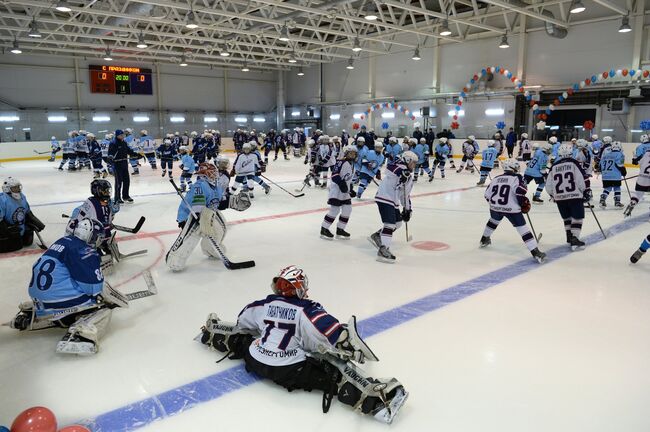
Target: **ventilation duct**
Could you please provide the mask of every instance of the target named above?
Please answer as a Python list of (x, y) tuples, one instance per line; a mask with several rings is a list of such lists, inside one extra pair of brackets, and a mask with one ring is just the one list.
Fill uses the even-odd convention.
[[(549, 22), (545, 22), (545, 28), (547, 35), (558, 39), (562, 39), (566, 37), (568, 33), (567, 29), (559, 27), (554, 24)], [(531, 5), (520, 0), (510, 0), (510, 3), (515, 6), (522, 8), (526, 8)], [(550, 18), (555, 19), (554, 14), (548, 10), (544, 10), (540, 13), (545, 16)]]

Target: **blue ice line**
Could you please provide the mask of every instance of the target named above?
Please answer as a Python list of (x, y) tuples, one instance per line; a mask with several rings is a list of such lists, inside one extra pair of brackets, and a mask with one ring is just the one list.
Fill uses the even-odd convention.
[[(194, 407), (201, 403), (213, 400), (257, 382), (259, 378), (246, 372), (242, 363), (236, 366), (145, 399), (80, 422), (94, 432), (124, 432), (136, 430), (158, 420), (181, 413)], [(393, 328), (431, 312), (459, 301), (541, 267), (530, 257), (421, 298), (375, 315), (358, 322), (359, 333), (367, 338)], [(649, 216), (645, 214), (617, 224), (608, 229), (608, 238), (641, 225)], [(547, 251), (548, 261), (555, 261), (572, 253), (568, 246), (562, 245)], [(599, 231), (582, 239), (590, 246), (605, 240)]]

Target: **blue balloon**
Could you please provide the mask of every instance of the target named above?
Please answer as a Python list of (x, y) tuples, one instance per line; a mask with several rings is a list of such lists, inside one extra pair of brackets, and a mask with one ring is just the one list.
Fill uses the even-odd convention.
[(610, 77), (614, 77), (616, 73), (615, 70), (614, 71), (613, 69), (609, 71), (609, 75)]
[(465, 92), (461, 92), (460, 95), (460, 96), (464, 98), (465, 96), (466, 98), (466, 93)]
[(551, 115), (551, 110), (547, 108), (545, 112), (546, 112), (547, 115)]
[(472, 78), (470, 81), (471, 84), (474, 84), (475, 82), (476, 81)]
[(498, 66), (495, 67), (495, 72), (500, 72), (500, 67)]
[(594, 74), (591, 78), (591, 82), (593, 83), (597, 82), (597, 76), (595, 75)]
[(529, 95), (524, 98), (528, 101), (529, 101), (533, 98), (531, 97), (533, 96)]
[(482, 75), (486, 75), (487, 72), (486, 69), (482, 69), (481, 72)]
[(636, 72), (635, 69), (633, 69), (629, 70), (629, 72), (630, 76), (634, 76)]
[(460, 106), (457, 105), (455, 108), (456, 111), (460, 111), (461, 107), (460, 109)]
[(574, 90), (577, 91), (579, 90), (579, 84), (574, 84), (573, 87)]
[(560, 95), (558, 98), (559, 101), (562, 102), (564, 101), (564, 97)]
[(508, 71), (507, 78), (511, 79), (513, 75), (511, 74), (513, 73), (509, 72)]
[(10, 432), (10, 429), (5, 426), (0, 426), (0, 432)]

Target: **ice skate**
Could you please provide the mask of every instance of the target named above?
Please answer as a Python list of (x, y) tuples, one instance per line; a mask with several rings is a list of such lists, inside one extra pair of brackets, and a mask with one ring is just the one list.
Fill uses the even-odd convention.
[(87, 355), (92, 355), (97, 353), (97, 349), (96, 344), (92, 341), (76, 334), (66, 333), (62, 340), (57, 343), (56, 352), (62, 354), (74, 354), (82, 356)]
[(377, 253), (377, 261), (387, 263), (391, 263), (391, 264), (395, 262), (396, 258), (390, 251), (387, 247), (382, 245), (379, 249)]
[(334, 236), (327, 228), (321, 227), (320, 233), (320, 237), (323, 239), (328, 240), (333, 240)]
[(374, 247), (378, 249), (382, 247), (380, 232), (378, 231), (368, 236), (368, 240)]
[(480, 248), (483, 248), (489, 246), (491, 243), (491, 239), (490, 237), (482, 236), (480, 240)]
[(539, 196), (535, 195), (533, 198), (532, 202), (535, 203), (539, 204), (543, 204), (544, 202)]
[(348, 240), (350, 239), (350, 234), (345, 231), (344, 229), (338, 228), (337, 227), (336, 233), (336, 237), (337, 239)]
[(623, 213), (624, 217), (630, 217), (633, 210), (636, 204), (633, 200), (632, 202), (629, 203), (626, 208), (625, 208)]
[(637, 263), (645, 253), (645, 252), (640, 249), (634, 252), (634, 253), (630, 258), (631, 263)]
[(572, 251), (582, 250), (586, 247), (586, 243), (574, 236), (572, 236), (570, 244), (571, 246)]
[(542, 253), (538, 248), (536, 248), (531, 251), (532, 256), (541, 264), (542, 263), (546, 260), (546, 255), (543, 251)]

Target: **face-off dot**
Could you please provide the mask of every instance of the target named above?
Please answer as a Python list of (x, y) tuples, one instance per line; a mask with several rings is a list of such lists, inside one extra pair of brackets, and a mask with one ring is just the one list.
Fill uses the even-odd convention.
[(449, 249), (450, 247), (448, 244), (440, 242), (432, 241), (420, 241), (412, 243), (412, 247), (422, 250), (433, 251), (441, 251)]

